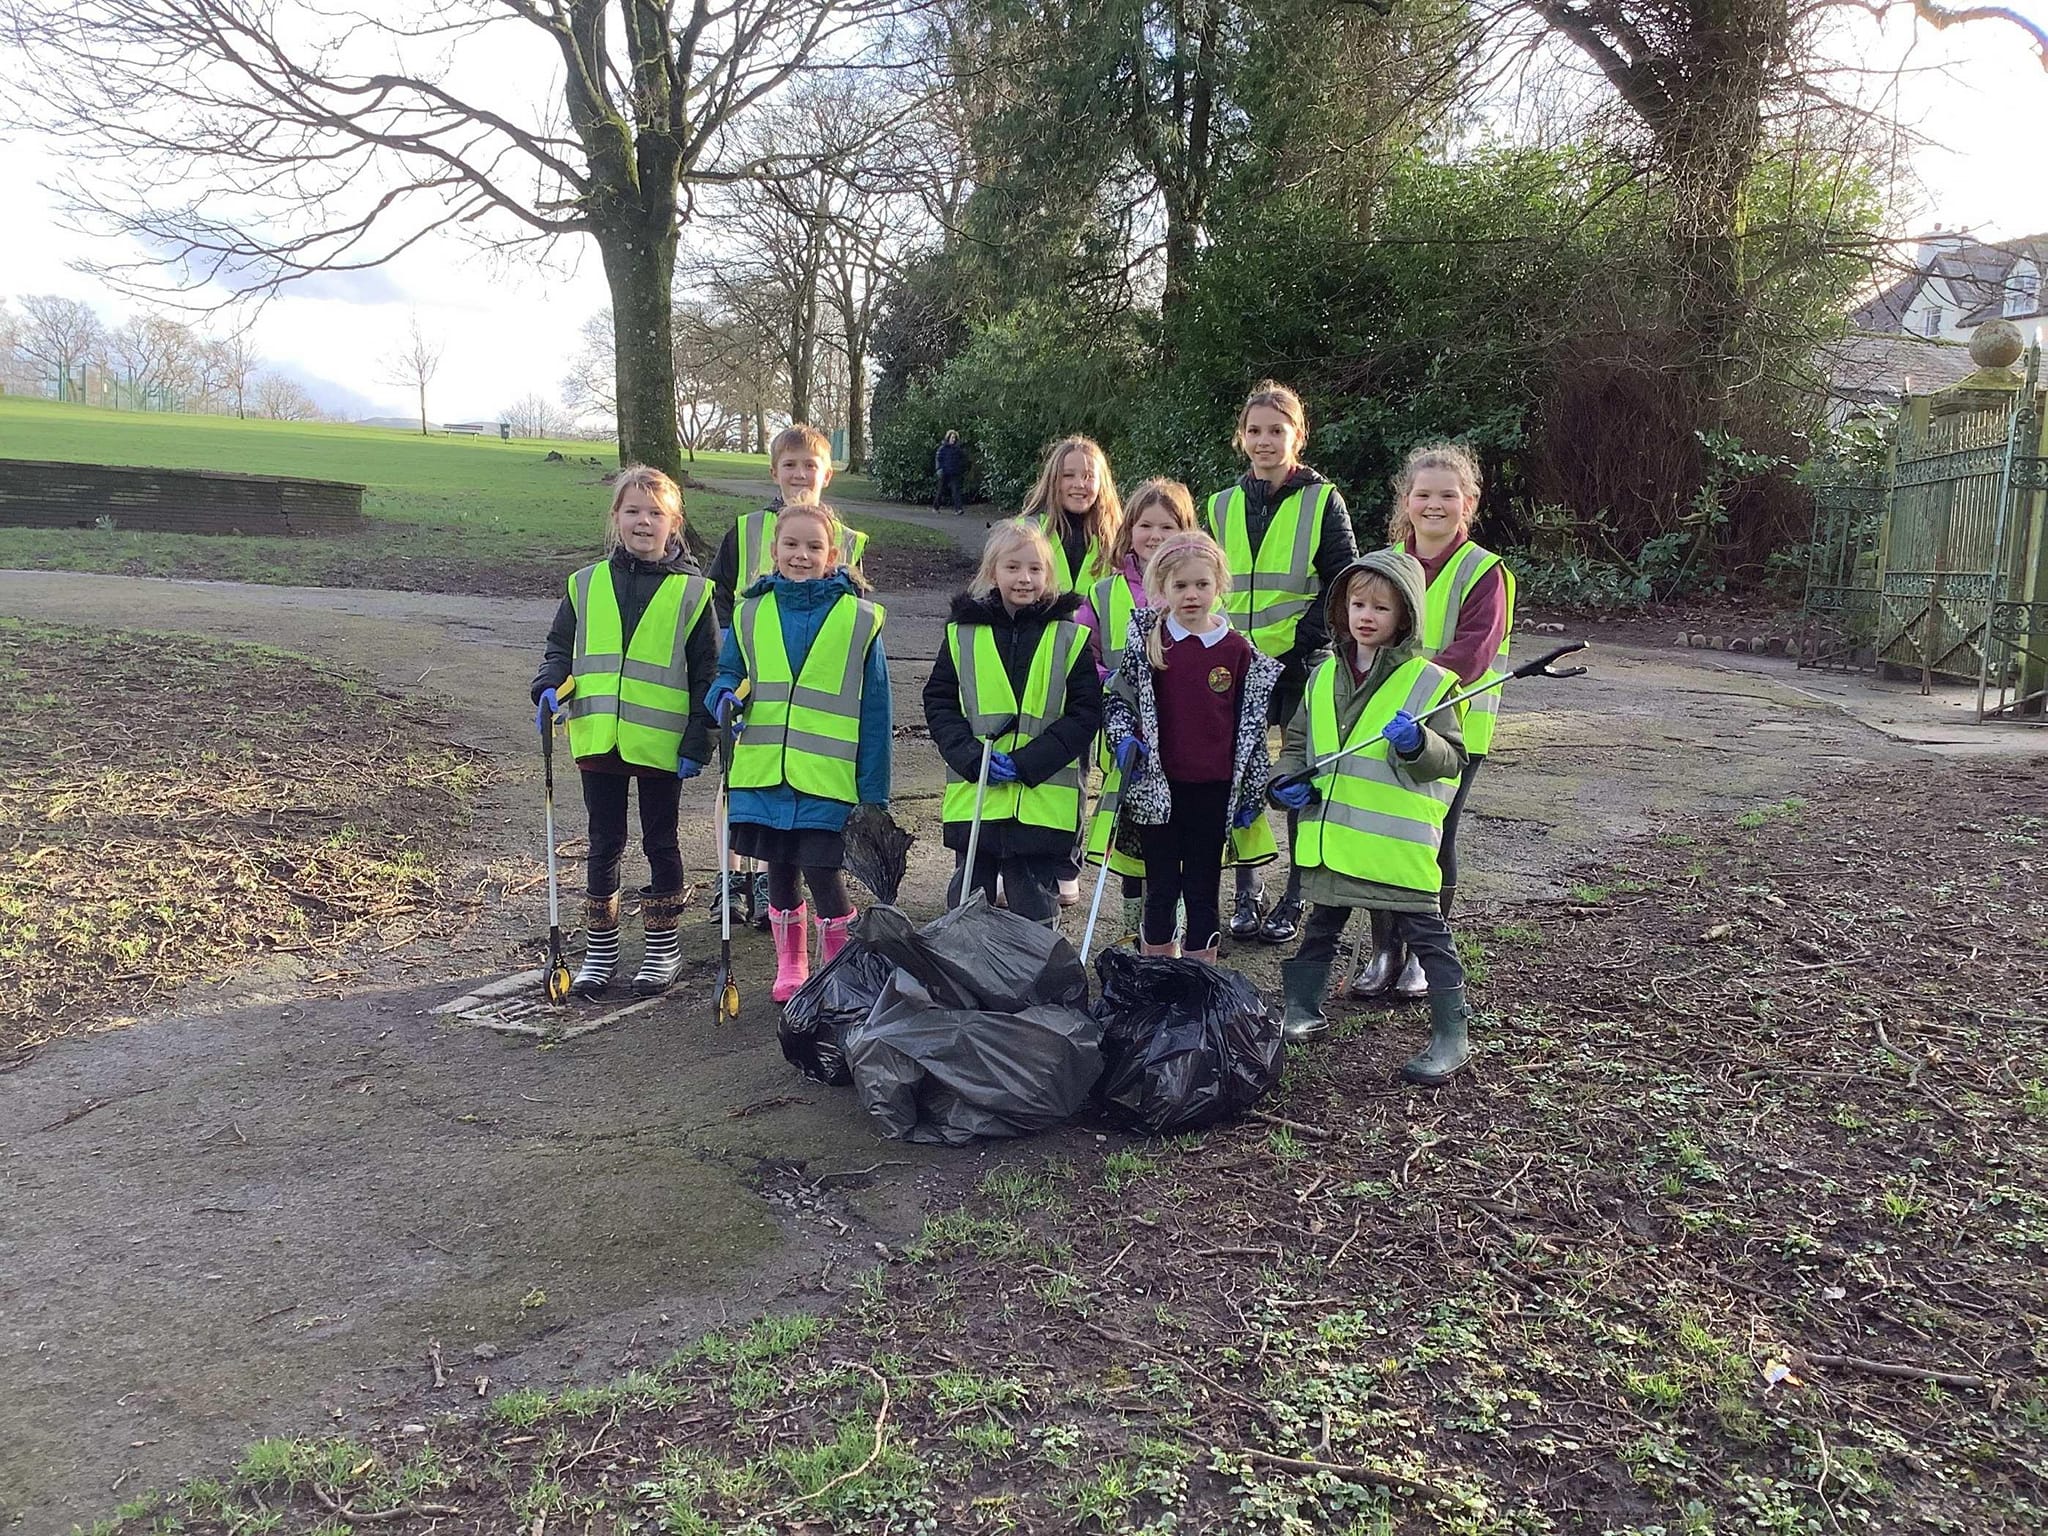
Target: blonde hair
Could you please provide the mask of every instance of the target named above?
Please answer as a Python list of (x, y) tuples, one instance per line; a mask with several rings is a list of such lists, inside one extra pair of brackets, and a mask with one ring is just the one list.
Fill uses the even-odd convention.
[(870, 585), (857, 568), (847, 561), (844, 525), (833, 507), (819, 502), (796, 502), (786, 504), (776, 511), (771, 550), (778, 544), (785, 522), (800, 517), (817, 521), (825, 532), (834, 568), (846, 574), (857, 589), (863, 592), (871, 590)]
[(1217, 600), (1220, 604), (1231, 588), (1231, 580), (1223, 551), (1207, 533), (1196, 531), (1170, 536), (1154, 554), (1143, 575), (1143, 585), (1153, 607), (1161, 611), (1162, 620), (1152, 625), (1145, 642), (1147, 658), (1154, 670), (1165, 668), (1163, 603), (1159, 599), (1176, 571), (1192, 562), (1207, 561), (1215, 574)]
[(1279, 411), (1293, 426), (1297, 438), (1296, 451), (1298, 455), (1308, 438), (1308, 422), (1304, 406), (1298, 394), (1291, 388), (1269, 378), (1259, 381), (1252, 389), (1239, 413), (1233, 444), (1241, 454), (1247, 451), (1243, 434), (1250, 410), (1265, 407)]
[(1394, 501), (1388, 524), (1388, 542), (1403, 547), (1414, 531), (1406, 506), (1406, 499), (1419, 472), (1428, 469), (1447, 469), (1457, 476), (1466, 504), (1462, 528), (1469, 531), (1481, 492), (1481, 472), (1477, 455), (1467, 445), (1441, 439), (1417, 446), (1409, 452), (1400, 471), (1393, 478)]
[(1108, 553), (1119, 537), (1123, 513), (1106, 454), (1094, 440), (1081, 435), (1070, 435), (1057, 441), (1049, 451), (1040, 473), (1024, 503), (1021, 515), (1044, 517), (1049, 538), (1063, 541), (1072, 521), (1059, 498), (1058, 482), (1065, 455), (1077, 451), (1089, 455), (1095, 469), (1097, 488), (1095, 504), (1087, 511), (1085, 531), (1097, 548), (1095, 564), (1087, 574), (1108, 574)]
[(1333, 584), (1325, 607), (1330, 635), (1342, 635), (1347, 641), (1351, 638), (1348, 626), (1348, 605), (1354, 588), (1364, 587), (1377, 590), (1387, 595), (1403, 616), (1402, 627), (1393, 644), (1404, 644), (1417, 634), (1418, 617), (1411, 607), (1407, 594), (1397, 580), (1381, 571), (1367, 567), (1353, 569)]
[(1054, 569), (1050, 542), (1042, 529), (1020, 518), (1002, 520), (991, 527), (974, 577), (967, 588), (969, 595), (979, 600), (985, 600), (995, 591), (997, 567), (1002, 559), (1020, 546), (1028, 547), (1038, 558), (1045, 569), (1048, 591), (1050, 596)]
[(605, 517), (603, 548), (607, 557), (622, 546), (615, 517), (629, 494), (636, 491), (645, 492), (668, 517), (673, 525), (667, 545), (667, 554), (671, 557), (683, 547), (685, 517), (682, 489), (673, 479), (660, 470), (644, 465), (633, 465), (620, 470), (614, 482), (614, 496)]
[(806, 448), (817, 454), (829, 469), (832, 455), (830, 439), (820, 429), (804, 423), (793, 423), (781, 430), (771, 439), (768, 458), (771, 474), (785, 452), (795, 448)]
[(1161, 506), (1172, 516), (1179, 529), (1189, 532), (1197, 531), (1198, 526), (1191, 493), (1182, 482), (1164, 477), (1154, 477), (1141, 482), (1124, 502), (1117, 537), (1107, 556), (1110, 571), (1119, 571), (1133, 556), (1133, 538), (1135, 523), (1148, 507)]

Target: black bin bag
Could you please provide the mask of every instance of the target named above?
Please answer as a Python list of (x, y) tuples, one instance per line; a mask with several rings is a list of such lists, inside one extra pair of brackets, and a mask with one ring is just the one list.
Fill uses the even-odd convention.
[(1108, 949), (1097, 960), (1101, 994), (1094, 1011), (1104, 1028), (1105, 1071), (1095, 1093), (1120, 1123), (1143, 1134), (1164, 1135), (1206, 1127), (1236, 1118), (1270, 1092), (1281, 1076), (1284, 1049), (1278, 1021), (1269, 1018), (1255, 988), (1243, 974), (1194, 961), (1140, 956), (1126, 949)]
[(845, 1031), (867, 1017), (894, 970), (894, 964), (854, 936), (830, 963), (814, 974), (784, 1007), (777, 1033), (784, 1057), (807, 1077), (828, 1085), (843, 1086), (853, 1081), (844, 1050)]
[(989, 906), (981, 895), (918, 930), (894, 907), (874, 907), (862, 919), (862, 940), (895, 968), (867, 1018), (847, 1029), (843, 1043), (858, 1097), (886, 1136), (918, 1142), (960, 1145), (979, 1137), (1019, 1137), (1056, 1125), (1082, 1107), (1101, 1072), (1100, 1026), (1087, 1011), (1087, 977), (1070, 943), (1043, 925)]

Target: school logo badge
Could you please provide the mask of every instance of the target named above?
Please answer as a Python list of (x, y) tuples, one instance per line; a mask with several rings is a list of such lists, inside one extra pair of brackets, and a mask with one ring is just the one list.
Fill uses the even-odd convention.
[(1232, 674), (1229, 668), (1221, 665), (1212, 668), (1208, 676), (1208, 684), (1214, 693), (1223, 694), (1230, 691), (1232, 684)]

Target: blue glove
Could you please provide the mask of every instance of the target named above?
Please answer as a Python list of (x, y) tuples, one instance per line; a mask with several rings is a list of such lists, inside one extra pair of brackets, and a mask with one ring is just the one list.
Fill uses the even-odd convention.
[(551, 723), (561, 708), (555, 688), (550, 687), (543, 690), (537, 702), (536, 725), (537, 732), (543, 736), (548, 734)]
[(1008, 753), (995, 752), (990, 755), (988, 777), (991, 783), (1008, 783), (1018, 780), (1018, 772), (1014, 761)]
[(1117, 770), (1127, 775), (1136, 767), (1142, 764), (1148, 755), (1148, 749), (1141, 739), (1134, 735), (1123, 738), (1115, 748), (1114, 759)]
[(743, 708), (735, 693), (730, 688), (714, 687), (706, 701), (707, 710), (722, 728), (737, 729), (743, 724)]
[(1255, 801), (1247, 803), (1238, 810), (1233, 818), (1232, 827), (1238, 830), (1244, 830), (1255, 824), (1261, 813), (1261, 809)]
[(1401, 755), (1410, 756), (1418, 752), (1423, 744), (1423, 728), (1414, 717), (1405, 711), (1398, 711), (1381, 731), (1381, 736)]
[(1308, 807), (1314, 796), (1313, 786), (1305, 781), (1274, 786), (1270, 793), (1273, 800), (1288, 810), (1297, 812)]
[(703, 770), (703, 765), (686, 757), (679, 757), (676, 770), (676, 777), (680, 780), (687, 780), (699, 776)]

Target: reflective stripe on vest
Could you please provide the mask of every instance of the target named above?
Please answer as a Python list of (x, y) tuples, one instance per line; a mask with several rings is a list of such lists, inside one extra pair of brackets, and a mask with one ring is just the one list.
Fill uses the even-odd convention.
[(579, 759), (597, 757), (615, 749), (625, 762), (667, 771), (674, 770), (691, 710), (686, 654), (688, 637), (709, 602), (710, 584), (704, 578), (673, 573), (664, 577), (636, 625), (630, 643), (623, 640), (623, 622), (608, 562), (581, 568), (570, 576), (567, 589), (577, 619), (571, 668), (577, 684), (564, 706), (572, 754)]
[[(1014, 714), (1018, 724), (995, 741), (994, 750), (1010, 754), (1042, 733), (1065, 712), (1068, 674), (1086, 650), (1088, 630), (1075, 622), (1063, 621), (1044, 627), (1028, 667), (1023, 700), (1018, 700), (989, 626), (948, 623), (947, 645), (959, 679), (962, 711), (976, 737), (986, 737)], [(988, 785), (981, 810), (985, 821), (1012, 820), (1067, 832), (1080, 830), (1081, 765), (1078, 759), (1065, 765), (1042, 783), (1028, 787), (1017, 781)], [(966, 823), (973, 818), (976, 782), (956, 774), (949, 765), (942, 807), (943, 821)]]
[[(1258, 865), (1274, 861), (1278, 856), (1277, 843), (1268, 814), (1263, 814), (1247, 828), (1230, 827), (1222, 862), (1227, 866)], [(1112, 817), (1120, 808), (1121, 772), (1112, 766), (1105, 768), (1105, 777), (1090, 818), (1085, 847), (1086, 862), (1099, 866), (1111, 835)], [(1147, 870), (1143, 859), (1120, 846), (1109, 849), (1110, 869), (1120, 875), (1143, 877)]]
[[(1500, 646), (1492, 664), (1470, 687), (1502, 678), (1509, 668), (1516, 588), (1513, 573), (1494, 553), (1467, 541), (1444, 566), (1427, 588), (1421, 645), (1432, 655), (1439, 654), (1455, 637), (1464, 600), (1487, 571), (1498, 567), (1502, 574), (1506, 621)], [(1484, 755), (1491, 747), (1503, 692), (1496, 689), (1470, 701), (1459, 709), (1468, 756)]]
[[(1439, 892), (1443, 876), (1436, 859), (1445, 815), (1458, 783), (1455, 778), (1417, 786), (1400, 776), (1385, 743), (1376, 743), (1331, 765), (1313, 780), (1322, 800), (1297, 816), (1294, 860), (1303, 867), (1324, 867), (1354, 879), (1423, 892)], [(1453, 691), (1455, 675), (1418, 656), (1395, 670), (1366, 704), (1347, 740), (1339, 740), (1334, 669), (1348, 664), (1340, 657), (1325, 659), (1309, 682), (1303, 707), (1308, 711), (1307, 750), (1311, 761), (1355, 744), (1372, 743), (1399, 708), (1417, 717)]]
[(786, 785), (800, 792), (851, 803), (858, 802), (856, 770), (866, 656), (885, 623), (882, 606), (842, 593), (820, 624), (799, 673), (792, 673), (774, 592), (742, 602), (734, 618), (750, 687), (742, 731), (733, 752), (730, 784), (746, 789)]
[[(736, 527), (735, 540), (738, 557), (738, 574), (734, 590), (742, 594), (755, 582), (775, 569), (773, 551), (774, 529), (778, 509), (770, 508), (743, 514)], [(845, 556), (847, 565), (858, 566), (869, 540), (868, 534), (841, 523), (841, 527), (847, 546)]]
[(1054, 579), (1061, 594), (1076, 590), (1079, 578), (1100, 565), (1101, 553), (1099, 543), (1092, 537), (1088, 542), (1083, 558), (1081, 571), (1077, 572), (1070, 566), (1063, 542), (1054, 532), (1047, 515), (1041, 514), (1025, 520), (1045, 536), (1052, 555)]
[(1232, 587), (1224, 602), (1232, 625), (1244, 633), (1262, 653), (1280, 659), (1291, 649), (1299, 622), (1316, 600), (1320, 587), (1313, 565), (1318, 535), (1332, 486), (1327, 482), (1317, 482), (1288, 492), (1279, 502), (1256, 552), (1250, 548), (1245, 496), (1242, 485), (1210, 496), (1205, 510), (1210, 532), (1223, 549)]
[(1094, 582), (1090, 595), (1091, 605), (1097, 621), (1096, 635), (1105, 666), (1112, 673), (1120, 668), (1130, 622), (1138, 607), (1129, 582), (1123, 574), (1113, 574)]

